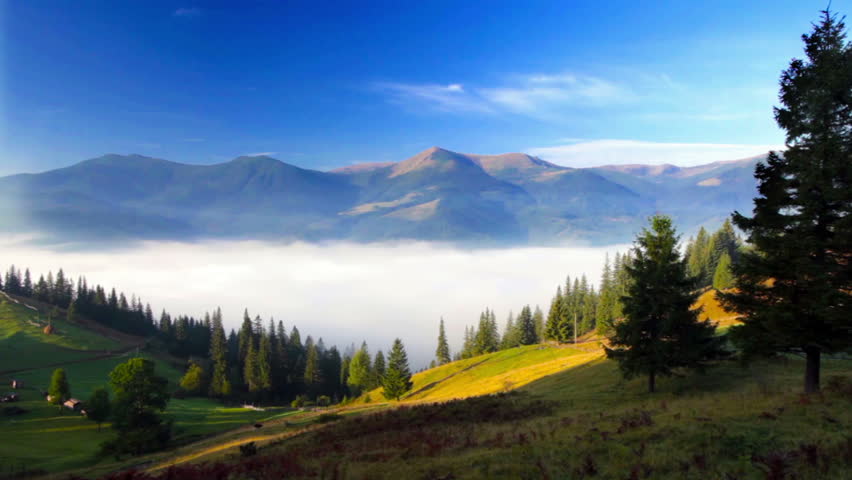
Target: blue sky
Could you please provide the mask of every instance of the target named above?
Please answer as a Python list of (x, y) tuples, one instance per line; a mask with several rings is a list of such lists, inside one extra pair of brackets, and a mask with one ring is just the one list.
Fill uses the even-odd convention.
[[(217, 163), (244, 154), (272, 152), (272, 156), (304, 167), (326, 169), (359, 162), (401, 160), (433, 145), (473, 153), (530, 152), (569, 165), (670, 161), (683, 164), (743, 157), (784, 143), (772, 117), (779, 74), (792, 57), (802, 57), (801, 38), (827, 2), (806, 0), (683, 2), (590, 1), (460, 2), (421, 1), (355, 2), (72, 2), (41, 0), (0, 3), (0, 174), (50, 169), (107, 153), (136, 153), (189, 163)], [(832, 8), (842, 14), (852, 12), (852, 0), (834, 0)]]

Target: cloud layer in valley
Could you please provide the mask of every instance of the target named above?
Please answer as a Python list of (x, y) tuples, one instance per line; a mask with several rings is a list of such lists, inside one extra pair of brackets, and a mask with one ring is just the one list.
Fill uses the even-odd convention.
[(228, 328), (238, 328), (244, 307), (252, 315), (283, 320), (287, 328), (297, 325), (304, 339), (307, 334), (343, 348), (366, 339), (372, 351), (387, 350), (395, 336), (404, 339), (414, 368), (426, 366), (434, 354), (439, 318), (446, 320), (452, 351), (459, 349), (465, 325), (477, 322), (480, 311), (487, 307), (496, 310), (501, 329), (510, 310), (516, 312), (525, 304), (540, 305), (545, 312), (557, 285), (566, 277), (585, 273), (594, 285), (598, 282), (605, 254), (629, 249), (626, 245), (603, 248), (524, 248), (489, 250), (464, 250), (424, 243), (352, 245), (276, 244), (251, 241), (237, 242), (177, 243), (148, 242), (120, 249), (104, 250), (49, 249), (36, 246), (31, 238), (0, 238), (0, 267), (6, 269), (10, 264), (30, 268), (35, 275), (62, 268), (75, 278), (84, 274), (90, 282), (139, 295), (157, 311), (164, 308), (172, 314), (198, 315), (221, 305)]

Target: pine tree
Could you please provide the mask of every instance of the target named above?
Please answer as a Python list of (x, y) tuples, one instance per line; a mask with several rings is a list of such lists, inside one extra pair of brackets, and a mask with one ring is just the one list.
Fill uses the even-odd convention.
[(239, 341), (239, 351), (238, 349), (240, 366), (244, 368), (246, 357), (249, 351), (249, 347), (253, 341), (254, 337), (253, 326), (247, 310), (244, 311), (243, 321), (238, 335)]
[(771, 152), (766, 161), (755, 166), (759, 196), (755, 198), (753, 216), (749, 218), (737, 212), (732, 216), (736, 226), (746, 233), (755, 251), (741, 253), (733, 268), (738, 291), (721, 294), (723, 305), (742, 316), (743, 324), (732, 328), (731, 335), (747, 356), (785, 352), (804, 354), (806, 358), (804, 389), (807, 394), (820, 389), (821, 355), (849, 351), (852, 344), (852, 276), (849, 269), (852, 256), (852, 99), (852, 44), (846, 41), (845, 24), (825, 10), (819, 23), (803, 38), (807, 60), (794, 59), (782, 74), (780, 99), (783, 106), (775, 110), (776, 122), (786, 133), (787, 150), (782, 154)]
[(558, 331), (561, 315), (562, 304), (562, 295), (561, 286), (557, 286), (557, 291), (551, 302), (545, 328), (545, 339), (557, 341), (559, 340)]
[(513, 312), (510, 311), (508, 315), (501, 342), (500, 349), (508, 349), (517, 346), (517, 331), (514, 317)]
[(268, 332), (264, 332), (262, 327), (259, 329), (260, 333), (259, 347), (257, 353), (257, 378), (258, 388), (263, 391), (270, 392), (272, 385), (272, 351), (271, 338)]
[(398, 400), (412, 387), (411, 376), (406, 353), (401, 340), (397, 337), (389, 354), (387, 371), (384, 377), (382, 385), (385, 398)]
[(249, 340), (247, 349), (243, 363), (243, 379), (247, 390), (252, 393), (257, 392), (262, 388), (259, 378), (258, 371), (258, 353), (253, 340)]
[(61, 406), (64, 401), (71, 397), (70, 385), (67, 378), (64, 368), (59, 368), (53, 371), (48, 392), (50, 399), (50, 404), (59, 405), (61, 410)]
[(33, 293), (33, 286), (31, 278), (30, 270), (27, 268), (25, 271), (24, 276), (21, 294), (27, 297), (32, 297)]
[(371, 360), (366, 342), (364, 342), (361, 347), (352, 358), (349, 367), (349, 375), (347, 381), (348, 385), (352, 386), (353, 393), (359, 394), (370, 386), (371, 382)]
[(308, 342), (306, 352), (306, 363), (304, 373), (304, 383), (306, 391), (312, 396), (316, 395), (321, 382), (319, 359), (319, 354), (317, 346), (312, 342)]
[(718, 265), (713, 278), (713, 287), (717, 290), (725, 290), (734, 286), (734, 279), (731, 270), (731, 258), (727, 253), (723, 253), (718, 263)]
[(523, 345), (530, 345), (538, 342), (535, 331), (535, 326), (529, 305), (527, 305), (522, 308), (517, 320), (517, 324), (516, 327), (518, 331), (518, 344)]
[(436, 355), (437, 365), (443, 365), (450, 362), (451, 360), (450, 352), (446, 335), (444, 321), (441, 317), (439, 328), (438, 347), (437, 345)]
[(706, 276), (708, 251), (710, 236), (706, 230), (702, 225), (694, 241), (687, 247), (688, 253), (687, 261), (689, 275), (702, 281)]
[(610, 263), (609, 256), (607, 253), (601, 278), (601, 282), (595, 316), (596, 318), (596, 327), (597, 333), (605, 336), (611, 334), (614, 317), (613, 313), (615, 306), (614, 283), (613, 272)]
[(227, 346), (222, 320), (221, 309), (217, 308), (212, 317), (212, 327), (210, 353), (210, 357), (213, 367), (213, 371), (210, 386), (210, 395), (217, 397), (228, 397), (231, 393), (231, 385), (228, 379)]
[(383, 353), (380, 349), (376, 354), (373, 364), (373, 388), (381, 386), (383, 377), (386, 373), (386, 363), (385, 358)]
[(677, 235), (669, 217), (657, 215), (650, 219), (651, 229), (644, 229), (637, 239), (634, 250), (635, 258), (627, 270), (632, 280), (628, 296), (624, 298), (625, 320), (616, 324), (610, 342), (612, 348), (604, 347), (608, 357), (617, 360), (624, 376), (628, 378), (638, 374), (648, 374), (649, 392), (654, 392), (658, 375), (670, 375), (675, 368), (703, 368), (708, 362), (722, 356), (721, 337), (715, 337), (715, 326), (707, 320), (698, 321), (699, 312), (691, 308), (698, 296), (694, 290), (696, 280), (688, 275), (686, 262), (680, 258)]
[(540, 307), (536, 305), (533, 315), (533, 321), (535, 328), (536, 342), (541, 343), (544, 338), (544, 316), (542, 311)]

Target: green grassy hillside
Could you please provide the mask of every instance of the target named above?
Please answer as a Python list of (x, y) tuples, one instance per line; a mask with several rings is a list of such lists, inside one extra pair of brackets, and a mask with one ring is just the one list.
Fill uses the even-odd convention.
[(62, 318), (52, 319), (53, 333), (48, 335), (43, 332), (48, 323), (47, 315), (40, 311), (35, 311), (23, 305), (11, 302), (5, 295), (0, 295), (0, 373), (85, 359), (106, 351), (120, 350), (126, 345), (93, 332)]
[[(512, 390), (551, 374), (585, 363), (601, 355), (601, 351), (595, 342), (592, 348), (585, 347), (533, 345), (509, 349), (454, 362), (416, 374), (412, 377), (413, 387), (409, 393), (402, 398), (403, 402), (428, 402), (443, 401)], [(364, 395), (353, 403), (380, 402), (384, 401), (381, 387)]]
[[(263, 435), (245, 429), (220, 439), (187, 446), (156, 458), (150, 473), (162, 473), (165, 466), (177, 466), (171, 475), (212, 473), (216, 469), (227, 469), (258, 480), (287, 474), (299, 478), (536, 478), (695, 479), (718, 478), (757, 479), (846, 479), (852, 463), (852, 361), (831, 358), (824, 363), (825, 393), (809, 397), (801, 396), (802, 361), (796, 358), (780, 358), (743, 367), (735, 362), (726, 362), (704, 374), (687, 374), (661, 380), (658, 394), (647, 394), (645, 378), (623, 381), (616, 365), (596, 352), (554, 347), (527, 347), (456, 362), (416, 375), (414, 391), (404, 402), (349, 406), (328, 411), (342, 415), (318, 424), (319, 412), (296, 413), (266, 424)], [(553, 361), (563, 367), (534, 379), (531, 373), (516, 376), (521, 386), (509, 393), (462, 398), (497, 389), (511, 371), (531, 372)], [(236, 447), (252, 440), (260, 447), (258, 455), (243, 461)], [(448, 403), (429, 403), (429, 399), (460, 398)]]
[[(95, 325), (83, 318), (71, 323), (65, 320), (66, 311), (52, 321), (54, 332), (50, 335), (44, 334), (47, 306), (25, 300), (18, 304), (0, 292), (0, 395), (11, 391), (10, 382), (13, 378), (24, 382), (25, 388), (16, 391), (22, 400), (0, 407), (0, 429), (6, 437), (15, 441), (0, 441), (0, 478), (25, 471), (56, 472), (78, 469), (83, 472), (111, 460), (96, 457), (101, 443), (114, 435), (106, 423), (99, 432), (97, 425), (78, 414), (48, 404), (42, 394), (48, 387), (52, 371), (60, 366), (66, 370), (73, 397), (85, 401), (96, 387), (108, 385), (108, 373), (117, 365), (134, 356), (143, 356), (155, 361), (158, 374), (167, 378), (171, 389), (175, 389), (182, 374), (181, 365), (174, 365), (175, 360), (143, 349), (141, 340)], [(240, 408), (225, 408), (220, 403), (207, 399), (172, 399), (165, 414), (174, 421), (174, 438), (177, 445), (232, 429), (245, 426), (278, 413), (275, 409), (262, 412)], [(26, 410), (24, 414), (6, 415), (5, 407), (16, 407)]]

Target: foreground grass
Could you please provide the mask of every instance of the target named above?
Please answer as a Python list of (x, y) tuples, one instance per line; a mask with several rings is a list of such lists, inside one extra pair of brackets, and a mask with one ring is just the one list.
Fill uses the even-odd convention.
[[(827, 360), (823, 369), (827, 387), (822, 395), (801, 396), (802, 360), (789, 358), (760, 362), (746, 369), (730, 361), (706, 373), (663, 379), (656, 394), (646, 394), (645, 379), (622, 380), (615, 364), (598, 356), (555, 374), (528, 383), (513, 393), (481, 397), (436, 405), (417, 400), (385, 405), (326, 424), (300, 428), (299, 433), (260, 443), (258, 455), (241, 460), (235, 448), (219, 450), (215, 455), (195, 458), (168, 471), (152, 470), (151, 475), (170, 475), (174, 478), (334, 478), (430, 478), (475, 479), (481, 478), (748, 479), (846, 479), (852, 468), (852, 365), (849, 361)], [(454, 365), (458, 373), (465, 367)]]

